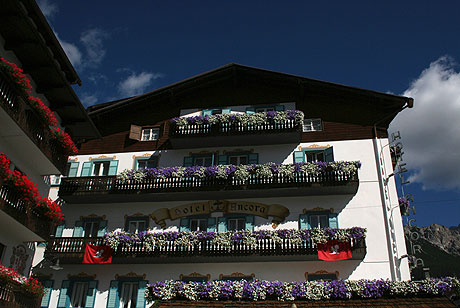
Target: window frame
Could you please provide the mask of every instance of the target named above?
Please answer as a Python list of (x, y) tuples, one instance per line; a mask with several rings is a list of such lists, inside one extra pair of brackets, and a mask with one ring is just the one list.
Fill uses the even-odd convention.
[[(324, 270), (321, 270), (313, 273), (305, 272), (305, 277), (306, 281), (317, 281), (321, 280), (326, 281), (331, 281), (338, 280), (339, 274), (339, 272), (338, 271), (332, 272), (328, 272)], [(327, 278), (325, 279), (320, 277), (324, 277), (325, 276), (329, 276), (332, 278), (332, 275), (334, 279), (329, 279)]]
[[(85, 307), (86, 305), (87, 296), (89, 288), (89, 281), (85, 280), (77, 280), (72, 282), (70, 301), (70, 307), (80, 308), (81, 307)], [(83, 289), (80, 289), (80, 291), (78, 295), (80, 297), (78, 302), (78, 306), (73, 305), (76, 304), (74, 302), (76, 299), (77, 294), (75, 292), (78, 285), (84, 285)]]
[[(151, 141), (155, 141), (160, 139), (160, 135), (161, 131), (160, 127), (150, 126), (146, 126), (141, 128), (141, 132), (140, 139), (141, 142)], [(148, 130), (149, 132), (148, 139), (144, 139), (145, 134), (143, 133)], [(153, 138), (155, 135), (154, 131), (156, 131), (156, 138)]]
[[(159, 163), (159, 156), (157, 155), (153, 155), (149, 157), (136, 157), (134, 160), (134, 169), (137, 170), (141, 170), (143, 169), (139, 169), (139, 162), (142, 161), (153, 161), (155, 166), (151, 168), (157, 168)], [(142, 168), (145, 169), (150, 169), (148, 168)]]
[(142, 221), (144, 222), (145, 228), (144, 230), (135, 232), (135, 233), (142, 232), (148, 230), (149, 226), (150, 219), (148, 215), (144, 215), (146, 216), (127, 216), (125, 219), (125, 226), (124, 230), (127, 232), (130, 232), (130, 223), (134, 221), (138, 221), (136, 222)]
[[(327, 226), (321, 227), (320, 226), (321, 229), (326, 228), (339, 228), (338, 215), (338, 214), (333, 212), (331, 208), (331, 210), (321, 210), (317, 209), (319, 210), (308, 211), (304, 211), (304, 213), (299, 215), (298, 226), (299, 230), (304, 229), (313, 229), (310, 222), (310, 217), (313, 216), (320, 216), (325, 215), (327, 218)], [(332, 226), (330, 225), (333, 224)]]
[[(108, 176), (110, 172), (110, 162), (113, 160), (97, 160), (92, 162), (91, 175), (92, 176)], [(96, 165), (100, 165), (98, 174), (95, 174), (96, 169)], [(103, 168), (101, 173), (101, 167), (103, 166), (107, 166), (107, 168)], [(107, 170), (107, 174), (103, 174), (106, 173), (103, 171)]]
[[(306, 118), (308, 119), (304, 119), (302, 123), (302, 132), (314, 132), (323, 131), (323, 123), (321, 118)], [(310, 125), (308, 125), (307, 126), (306, 121), (310, 121)], [(317, 122), (315, 125), (315, 121)], [(319, 125), (318, 124), (319, 121)]]

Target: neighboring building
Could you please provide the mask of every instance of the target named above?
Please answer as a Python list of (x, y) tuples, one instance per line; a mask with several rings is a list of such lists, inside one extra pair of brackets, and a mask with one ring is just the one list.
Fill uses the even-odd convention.
[[(162, 280), (179, 280), (190, 281), (254, 279), (293, 281), (324, 279), (389, 279), (394, 281), (409, 280), (410, 275), (395, 183), (387, 130), (392, 119), (405, 108), (414, 105), (411, 98), (387, 94), (234, 64), (231, 64), (136, 97), (90, 107), (89, 114), (104, 138), (82, 143), (79, 155), (71, 158), (68, 176), (61, 179), (61, 184), (52, 191), (65, 201), (65, 222), (56, 229), (55, 238), (48, 243), (46, 258), (58, 258), (64, 270), (43, 272), (54, 276), (55, 286), (48, 307), (145, 307), (144, 292), (147, 282)], [(171, 237), (190, 231), (222, 232), (244, 230), (254, 231), (292, 229), (302, 230), (314, 228), (346, 228), (359, 227), (368, 229), (366, 237), (346, 240), (351, 246), (352, 259), (327, 262), (319, 260), (314, 240), (304, 239), (298, 242), (292, 237), (276, 243), (273, 239), (257, 239), (257, 247), (247, 243), (230, 244), (231, 250), (207, 238), (189, 246), (182, 237), (182, 245), (165, 240), (149, 250), (143, 243), (117, 246), (111, 264), (82, 264), (86, 243), (102, 244), (102, 236), (117, 229), (139, 234), (146, 230), (180, 232), (167, 234)], [(202, 168), (187, 168), (190, 173), (177, 177), (182, 169), (160, 169), (177, 166), (215, 166), (220, 165), (250, 165), (247, 175), (241, 167), (227, 179), (224, 167), (209, 168), (203, 176), (196, 175)], [(259, 123), (245, 125), (244, 120), (233, 122), (240, 115), (260, 115)], [(231, 123), (200, 124), (204, 115), (214, 119), (218, 115)], [(297, 170), (302, 166), (329, 166), (320, 174)], [(145, 179), (129, 180), (132, 175), (143, 176), (144, 168), (154, 168)], [(174, 117), (193, 117), (190, 124)], [(299, 121), (299, 114), (289, 110), (302, 110), (305, 118)], [(341, 170), (333, 161), (345, 161)], [(259, 167), (270, 162), (283, 165)], [(356, 173), (357, 160), (362, 165)], [(127, 173), (126, 169), (139, 170)]]
[[(50, 175), (63, 174), (66, 169), (68, 153), (63, 145), (54, 137), (53, 132), (57, 132), (64, 136), (64, 131), (77, 141), (98, 137), (98, 132), (70, 85), (81, 82), (35, 1), (22, 1), (0, 1), (0, 57), (4, 59), (0, 64), (0, 151), (1, 155), (0, 186), (0, 262), (3, 266), (12, 268), (25, 277), (29, 276), (35, 251), (35, 242), (47, 241), (54, 228), (54, 220), (50, 211), (47, 215), (46, 202), (41, 196), (48, 197), (50, 184), (46, 182)], [(1, 289), (0, 302), (2, 306), (9, 295), (8, 291)], [(15, 65), (24, 70), (25, 76), (17, 70), (15, 78), (12, 73)], [(18, 85), (17, 77), (26, 82), (22, 87)], [(30, 193), (39, 193), (30, 199)], [(13, 296), (6, 301), (14, 300)]]

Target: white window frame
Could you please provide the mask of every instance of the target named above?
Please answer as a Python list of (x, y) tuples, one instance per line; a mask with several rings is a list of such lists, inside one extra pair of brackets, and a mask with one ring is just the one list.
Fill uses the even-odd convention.
[(321, 131), (323, 130), (322, 125), (322, 120), (319, 118), (314, 118), (310, 119), (305, 119), (303, 120), (303, 124), (302, 126), (303, 132), (308, 132)]
[[(134, 308), (136, 307), (137, 299), (137, 295), (139, 287), (139, 282), (126, 281), (121, 283), (120, 301), (119, 308)], [(125, 302), (126, 298), (128, 300)]]
[(89, 286), (89, 282), (85, 281), (75, 281), (73, 284), (72, 290), (72, 294), (70, 303), (70, 307), (85, 307), (88, 290)]
[[(248, 163), (248, 155), (229, 155), (228, 158), (228, 163), (231, 164), (232, 164), (231, 160), (233, 159), (231, 158), (235, 158), (237, 159), (237, 163), (232, 165), (247, 165)], [(241, 163), (241, 158), (244, 158), (246, 161), (246, 163)]]
[[(324, 162), (325, 160), (325, 156), (326, 156), (324, 151), (306, 151), (305, 154), (305, 160), (308, 162), (316, 162), (320, 161)], [(322, 159), (320, 159), (319, 155), (322, 155)], [(315, 159), (309, 159), (309, 157), (313, 157)]]
[[(137, 219), (133, 219), (128, 221), (128, 232), (132, 232), (137, 233), (144, 231), (147, 229), (147, 223), (145, 219), (141, 219), (135, 220)], [(135, 224), (135, 230), (133, 231), (131, 231), (131, 224)], [(144, 229), (143, 227), (141, 231), (140, 229), (140, 224), (143, 223), (144, 225)]]
[(141, 135), (141, 141), (150, 141), (157, 140), (159, 139), (160, 129), (161, 128), (155, 127), (151, 128), (142, 128)]

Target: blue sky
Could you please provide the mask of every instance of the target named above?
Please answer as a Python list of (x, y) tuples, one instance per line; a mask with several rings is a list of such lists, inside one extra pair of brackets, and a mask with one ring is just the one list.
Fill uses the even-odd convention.
[(411, 183), (405, 187), (406, 192), (412, 193), (417, 211), (416, 224), (422, 226), (437, 223), (451, 226), (460, 224), (460, 80), (459, 66), (456, 61), (460, 61), (459, 19), (460, 3), (456, 1), (387, 1), (379, 3), (372, 1), (226, 1), (158, 1), (154, 0), (124, 1), (85, 1), (42, 0), (38, 1), (84, 84), (74, 88), (85, 106), (143, 93), (232, 62), (374, 90), (412, 96), (415, 100), (415, 108), (401, 113), (395, 120), (389, 131), (401, 130), (407, 166)]

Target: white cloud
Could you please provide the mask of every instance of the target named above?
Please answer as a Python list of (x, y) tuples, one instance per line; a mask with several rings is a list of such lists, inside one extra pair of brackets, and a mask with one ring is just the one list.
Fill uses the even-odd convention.
[(87, 107), (93, 105), (97, 103), (98, 99), (96, 95), (83, 94), (81, 98), (81, 100), (84, 106)]
[(390, 131), (400, 130), (403, 141), (405, 154), (402, 158), (414, 172), (408, 180), (422, 184), (424, 189), (435, 189), (439, 190), (460, 189), (460, 73), (455, 70), (453, 60), (447, 57), (443, 57), (430, 64), (402, 95), (414, 98), (414, 108), (405, 110), (398, 115), (391, 126)]
[(55, 32), (56, 37), (60, 43), (65, 52), (73, 66), (78, 67), (82, 62), (82, 54), (78, 47), (75, 45), (71, 43), (66, 42), (59, 38), (58, 34)]
[(96, 29), (91, 29), (82, 33), (80, 39), (86, 50), (87, 60), (86, 64), (92, 66), (96, 66), (101, 63), (101, 62), (105, 56), (106, 52), (104, 47), (103, 42), (109, 36), (108, 33), (100, 29), (94, 28)]
[(58, 12), (58, 8), (57, 4), (49, 2), (51, 1), (49, 0), (41, 0), (37, 2), (39, 6), (44, 15), (48, 18), (50, 18), (54, 16), (54, 14)]
[(132, 96), (144, 93), (147, 87), (151, 85), (154, 80), (162, 77), (164, 75), (157, 73), (142, 72), (138, 74), (133, 73), (124, 80), (119, 83), (118, 89), (121, 94), (125, 96)]

